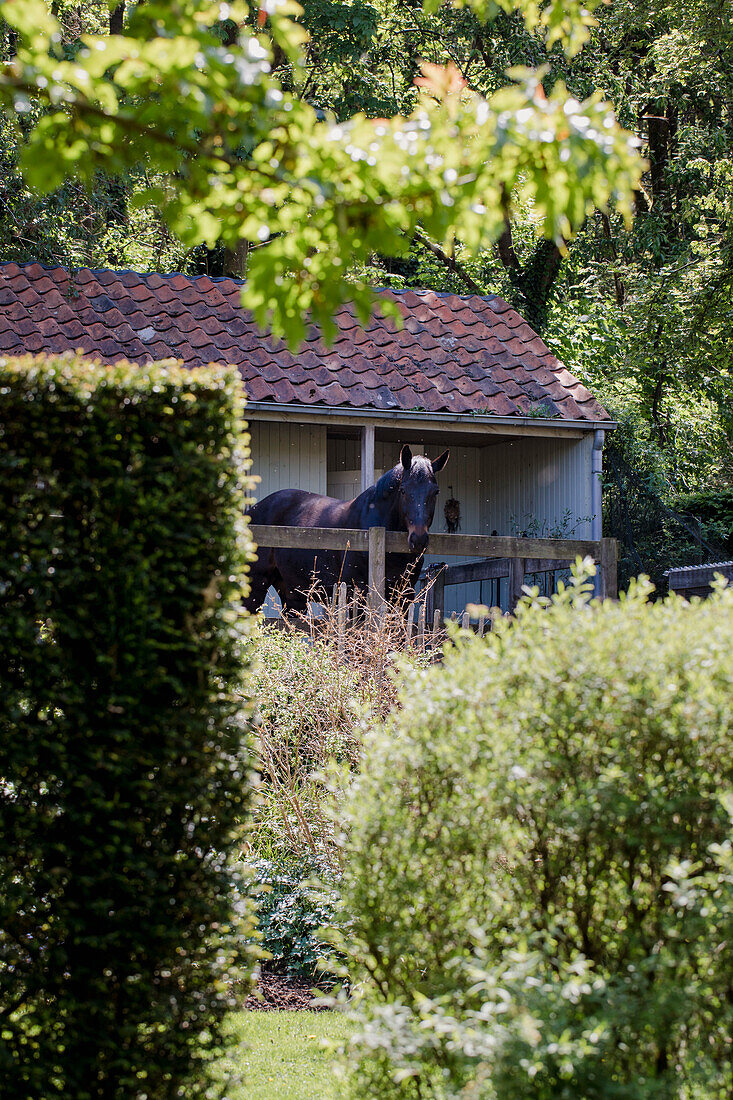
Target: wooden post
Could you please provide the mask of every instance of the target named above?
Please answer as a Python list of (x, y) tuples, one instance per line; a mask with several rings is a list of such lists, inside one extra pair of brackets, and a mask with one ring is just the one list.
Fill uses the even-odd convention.
[(522, 587), (524, 583), (525, 571), (525, 564), (524, 559), (516, 558), (509, 559), (509, 592), (508, 596), (509, 610), (513, 613), (522, 596)]
[(486, 620), (485, 615), (480, 615), (478, 623), (478, 633), (479, 637), (483, 637), (485, 632)]
[(599, 594), (602, 599), (618, 599), (618, 578), (617, 543), (615, 539), (603, 537), (600, 541), (600, 561), (598, 565), (600, 576), (600, 590)]
[(362, 427), (361, 432), (361, 493), (374, 484), (375, 480), (375, 427), (372, 425)]
[(432, 621), (436, 607), (434, 600), (435, 593), (434, 588), (434, 577), (428, 574), (426, 581), (425, 590), (426, 618), (429, 624)]
[(467, 611), (464, 611), (461, 622), (462, 628), (466, 630), (470, 629), (470, 617)]
[(435, 608), (433, 616), (433, 644), (437, 646), (442, 624), (442, 614), (440, 610), (436, 609)]
[(442, 617), (445, 606), (445, 573), (444, 566), (442, 562), (434, 579), (433, 588), (433, 606), (435, 610), (439, 612)]
[(421, 600), (419, 609), (418, 628), (418, 639), (417, 644), (419, 649), (424, 653), (426, 648), (426, 638), (425, 634), (426, 620), (426, 614), (425, 601)]
[(371, 527), (368, 532), (368, 596), (370, 608), (381, 611), (385, 598), (385, 529), (381, 527)]

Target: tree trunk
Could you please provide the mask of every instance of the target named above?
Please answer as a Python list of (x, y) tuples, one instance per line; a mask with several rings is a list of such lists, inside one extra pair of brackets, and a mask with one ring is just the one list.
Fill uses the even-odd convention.
[[(608, 243), (613, 263), (617, 265), (618, 257), (612, 236), (610, 220), (606, 213), (601, 212), (601, 220), (604, 236)], [(625, 288), (616, 269), (614, 269), (613, 275), (617, 305), (622, 308), (625, 301)]]
[(531, 257), (525, 268), (512, 279), (520, 293), (523, 300), (523, 313), (527, 321), (538, 333), (542, 332), (546, 325), (551, 292), (560, 270), (562, 262), (562, 254), (554, 241), (545, 239), (537, 244)]
[(661, 205), (668, 205), (668, 197), (665, 193), (666, 171), (669, 153), (670, 123), (668, 118), (653, 111), (653, 107), (650, 103), (647, 108), (647, 112), (643, 117), (647, 125), (648, 152), (650, 165), (650, 176), (652, 197), (655, 203)]
[(249, 247), (249, 242), (246, 240), (240, 240), (234, 248), (225, 247), (223, 251), (222, 263), (223, 275), (230, 277), (244, 279), (246, 275)]
[(507, 216), (504, 230), (497, 242), (498, 255), (516, 292), (513, 303), (538, 333), (545, 327), (551, 293), (562, 263), (562, 254), (555, 241), (544, 239), (539, 241), (526, 265), (522, 268), (513, 245), (511, 225)]
[(121, 35), (123, 32), (125, 12), (125, 2), (123, 1), (110, 11), (109, 22), (109, 29), (110, 35)]

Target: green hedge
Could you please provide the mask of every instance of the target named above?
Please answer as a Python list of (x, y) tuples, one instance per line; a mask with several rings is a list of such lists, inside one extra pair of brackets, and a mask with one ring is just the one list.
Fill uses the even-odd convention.
[(241, 514), (248, 462), (241, 391), (235, 371), (217, 368), (187, 372), (174, 364), (105, 366), (67, 357), (0, 360), (0, 661), (4, 676), (0, 704), (0, 1031), (0, 1088), (3, 1098), (169, 1097), (204, 1093), (207, 1063), (221, 1046), (222, 1022), (248, 965), (235, 934), (252, 932), (247, 905), (232, 891), (231, 857), (238, 849), (238, 827), (248, 807), (248, 718), (241, 708), (243, 619), (238, 607), (249, 545)]
[[(733, 897), (725, 794), (733, 788), (733, 591), (690, 605), (676, 597), (651, 605), (639, 584), (620, 603), (589, 604), (587, 591), (578, 581), (546, 606), (524, 604), (515, 623), (501, 620), (487, 642), (461, 633), (440, 668), (403, 671), (402, 707), (368, 739), (363, 772), (354, 782), (346, 815), (344, 905), (354, 922), (350, 930), (354, 978), (365, 980), (361, 1035), (352, 1042), (356, 1096), (470, 1097), (500, 1100), (715, 1098), (732, 1095), (730, 1037), (733, 1030)], [(717, 876), (726, 858), (728, 879)]]

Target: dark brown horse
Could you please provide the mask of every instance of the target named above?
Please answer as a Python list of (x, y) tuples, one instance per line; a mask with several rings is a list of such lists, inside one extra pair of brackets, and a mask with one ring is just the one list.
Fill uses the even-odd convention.
[[(432, 462), (424, 456), (413, 456), (409, 446), (403, 446), (398, 464), (382, 476), (376, 484), (349, 502), (294, 489), (281, 490), (269, 495), (248, 510), (252, 524), (304, 527), (367, 529), (380, 526), (390, 531), (404, 531), (408, 534), (409, 555), (386, 555), (386, 584), (388, 597), (402, 585), (413, 586), (418, 580), (433, 518), (438, 490), (436, 475), (446, 465), (449, 455), (447, 450)], [(278, 592), (285, 610), (304, 611), (307, 603), (306, 593), (315, 585), (328, 591), (340, 580), (360, 590), (366, 590), (368, 578), (368, 556), (362, 552), (270, 548), (261, 545), (250, 575), (251, 592), (244, 605), (252, 612), (261, 608), (270, 585)]]

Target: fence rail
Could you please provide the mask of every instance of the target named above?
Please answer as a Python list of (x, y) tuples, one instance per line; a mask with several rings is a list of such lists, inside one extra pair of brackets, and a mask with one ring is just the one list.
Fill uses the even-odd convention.
[[(446, 583), (459, 583), (502, 576), (509, 576), (510, 604), (513, 608), (520, 597), (525, 574), (566, 567), (579, 556), (593, 558), (599, 569), (598, 593), (602, 598), (617, 598), (617, 544), (615, 539), (588, 540), (528, 538), (461, 534), (430, 534), (430, 555), (473, 557), (489, 560), (448, 567), (435, 579), (439, 593)], [(373, 606), (380, 606), (385, 597), (385, 554), (410, 554), (406, 534), (373, 527), (366, 531), (357, 529), (307, 528), (269, 525), (251, 525), (251, 532), (256, 544), (263, 547), (364, 552), (368, 553), (368, 580), (369, 596)], [(435, 610), (442, 610), (436, 594), (433, 603)], [(461, 581), (451, 579), (451, 573), (461, 577)]]

